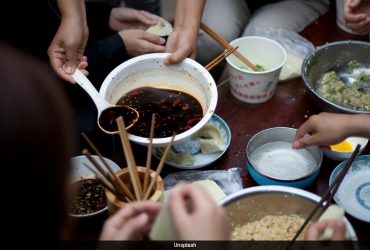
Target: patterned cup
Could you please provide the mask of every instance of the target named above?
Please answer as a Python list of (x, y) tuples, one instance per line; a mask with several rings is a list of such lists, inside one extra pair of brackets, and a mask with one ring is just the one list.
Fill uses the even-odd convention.
[(246, 66), (238, 59), (234, 55), (230, 55), (227, 59), (231, 93), (238, 99), (244, 102), (251, 103), (260, 103), (265, 102), (273, 96), (277, 85), (282, 67), (286, 63), (287, 55), (285, 49), (279, 44), (271, 39), (255, 36), (248, 37), (243, 37), (235, 40), (230, 43), (233, 47), (239, 46), (238, 51), (256, 65), (262, 67), (262, 71), (254, 72)]

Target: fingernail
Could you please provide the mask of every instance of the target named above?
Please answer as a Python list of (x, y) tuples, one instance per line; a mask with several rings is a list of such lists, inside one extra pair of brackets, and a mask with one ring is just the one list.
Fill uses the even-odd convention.
[(146, 223), (149, 219), (149, 216), (145, 213), (143, 213), (138, 216), (138, 221), (142, 223)]
[(65, 72), (68, 74), (73, 74), (74, 70), (74, 68), (70, 66), (66, 66), (68, 67), (65, 67)]
[(161, 37), (160, 40), (160, 44), (165, 44), (166, 43), (166, 39), (165, 39)]

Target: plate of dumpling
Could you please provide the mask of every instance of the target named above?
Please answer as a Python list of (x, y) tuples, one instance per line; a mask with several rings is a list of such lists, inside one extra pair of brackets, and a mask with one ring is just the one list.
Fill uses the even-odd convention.
[[(210, 120), (197, 132), (189, 138), (174, 145), (172, 147), (168, 157), (167, 156), (166, 164), (177, 168), (186, 169), (197, 169), (208, 165), (212, 163), (222, 156), (229, 146), (231, 139), (231, 133), (229, 127), (223, 119), (214, 113)], [(160, 159), (165, 149), (165, 148), (160, 147), (153, 150), (153, 155), (159, 159)]]

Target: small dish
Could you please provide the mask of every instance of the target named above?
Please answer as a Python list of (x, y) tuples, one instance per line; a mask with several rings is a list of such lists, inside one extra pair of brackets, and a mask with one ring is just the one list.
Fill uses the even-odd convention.
[(361, 145), (360, 149), (359, 154), (361, 154), (365, 148), (368, 142), (368, 139), (359, 137), (350, 137), (345, 140), (345, 141), (349, 143), (351, 145), (352, 149), (348, 151), (338, 150), (333, 149), (329, 150), (325, 150), (323, 151), (325, 156), (331, 159), (338, 161), (342, 161), (350, 158), (358, 143), (359, 144)]
[[(82, 155), (81, 156), (77, 156), (72, 158), (71, 159), (72, 174), (70, 182), (72, 185), (77, 182), (83, 179), (95, 179), (95, 175), (88, 169), (85, 167), (83, 163), (87, 163), (88, 165), (93, 166), (92, 165), (86, 156)], [(104, 207), (104, 208), (98, 211), (92, 213), (86, 214), (75, 214), (70, 213), (68, 214), (72, 217), (79, 218), (85, 218), (94, 216), (99, 214), (102, 213), (107, 210), (107, 206)], [(104, 158), (112, 169), (115, 172), (120, 170), (120, 168), (116, 163), (111, 160), (107, 158)], [(92, 157), (107, 171), (108, 171), (100, 160), (98, 156), (94, 155)]]
[[(341, 184), (334, 198), (337, 204), (343, 208), (347, 213), (360, 220), (370, 223), (370, 155), (364, 155), (356, 157)], [(341, 169), (345, 166), (346, 160), (337, 166), (332, 173), (329, 180), (329, 184), (330, 186), (337, 177)]]
[[(191, 165), (187, 165), (179, 164), (175, 162), (171, 161), (166, 161), (166, 164), (172, 166), (176, 168), (185, 169), (197, 169), (203, 167), (204, 167), (214, 162), (218, 159), (225, 153), (229, 146), (231, 141), (231, 132), (227, 124), (226, 123), (222, 118), (215, 114), (213, 114), (208, 124), (216, 124), (222, 131), (224, 135), (224, 139), (225, 145), (224, 150), (219, 152), (207, 154), (204, 154), (199, 151), (191, 154), (195, 162)], [(154, 150), (153, 148), (153, 154), (156, 158), (160, 159), (161, 153), (159, 152), (159, 148), (155, 148)], [(176, 153), (176, 152), (173, 146), (172, 148), (172, 152)]]

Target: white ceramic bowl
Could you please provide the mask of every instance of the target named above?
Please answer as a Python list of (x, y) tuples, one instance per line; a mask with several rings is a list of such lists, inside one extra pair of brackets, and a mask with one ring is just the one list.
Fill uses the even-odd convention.
[[(72, 174), (70, 182), (72, 184), (82, 179), (95, 179), (95, 175), (88, 169), (85, 167), (83, 163), (87, 163), (89, 166), (93, 166), (92, 165), (86, 156), (82, 155), (81, 156), (77, 156), (72, 158), (71, 159)], [(73, 214), (68, 214), (72, 217), (81, 218), (91, 217), (102, 213), (107, 210), (107, 205), (106, 207), (100, 210), (93, 213), (81, 215)], [(116, 163), (111, 160), (107, 158), (104, 158), (105, 160), (112, 169), (115, 172), (120, 170), (121, 169)], [(93, 154), (93, 158), (107, 171), (108, 171), (100, 160), (98, 156), (94, 155)]]
[[(151, 87), (178, 90), (189, 94), (195, 97), (201, 104), (203, 111), (203, 118), (192, 128), (176, 136), (175, 142), (180, 141), (190, 136), (206, 124), (211, 117), (215, 110), (218, 98), (217, 88), (214, 80), (207, 70), (201, 65), (191, 59), (186, 59), (180, 64), (168, 66), (164, 65), (164, 59), (170, 54), (166, 53), (154, 53), (136, 57), (129, 60), (116, 67), (106, 78), (101, 86), (100, 93), (109, 103), (116, 104), (123, 95), (134, 89), (146, 86)], [(129, 140), (146, 146), (149, 142), (148, 138), (137, 136), (129, 133)], [(171, 136), (164, 138), (153, 138), (153, 146), (164, 146), (170, 142)]]
[(344, 152), (345, 151), (328, 150), (324, 150), (324, 155), (331, 159), (338, 161), (342, 161), (350, 158), (358, 143), (359, 144), (361, 145), (360, 149), (359, 154), (361, 154), (365, 148), (368, 142), (368, 139), (359, 137), (350, 137), (346, 139), (352, 146), (352, 149), (353, 150)]
[(226, 58), (229, 73), (231, 93), (239, 100), (249, 103), (259, 103), (267, 101), (274, 95), (277, 84), (278, 83), (281, 70), (286, 61), (287, 57), (285, 49), (278, 43), (273, 40), (267, 38), (255, 36), (249, 36), (236, 39), (229, 44), (234, 47), (239, 46), (238, 51), (256, 65), (258, 64), (264, 67), (265, 71), (253, 72), (252, 70), (241, 68), (243, 63), (233, 55)]

